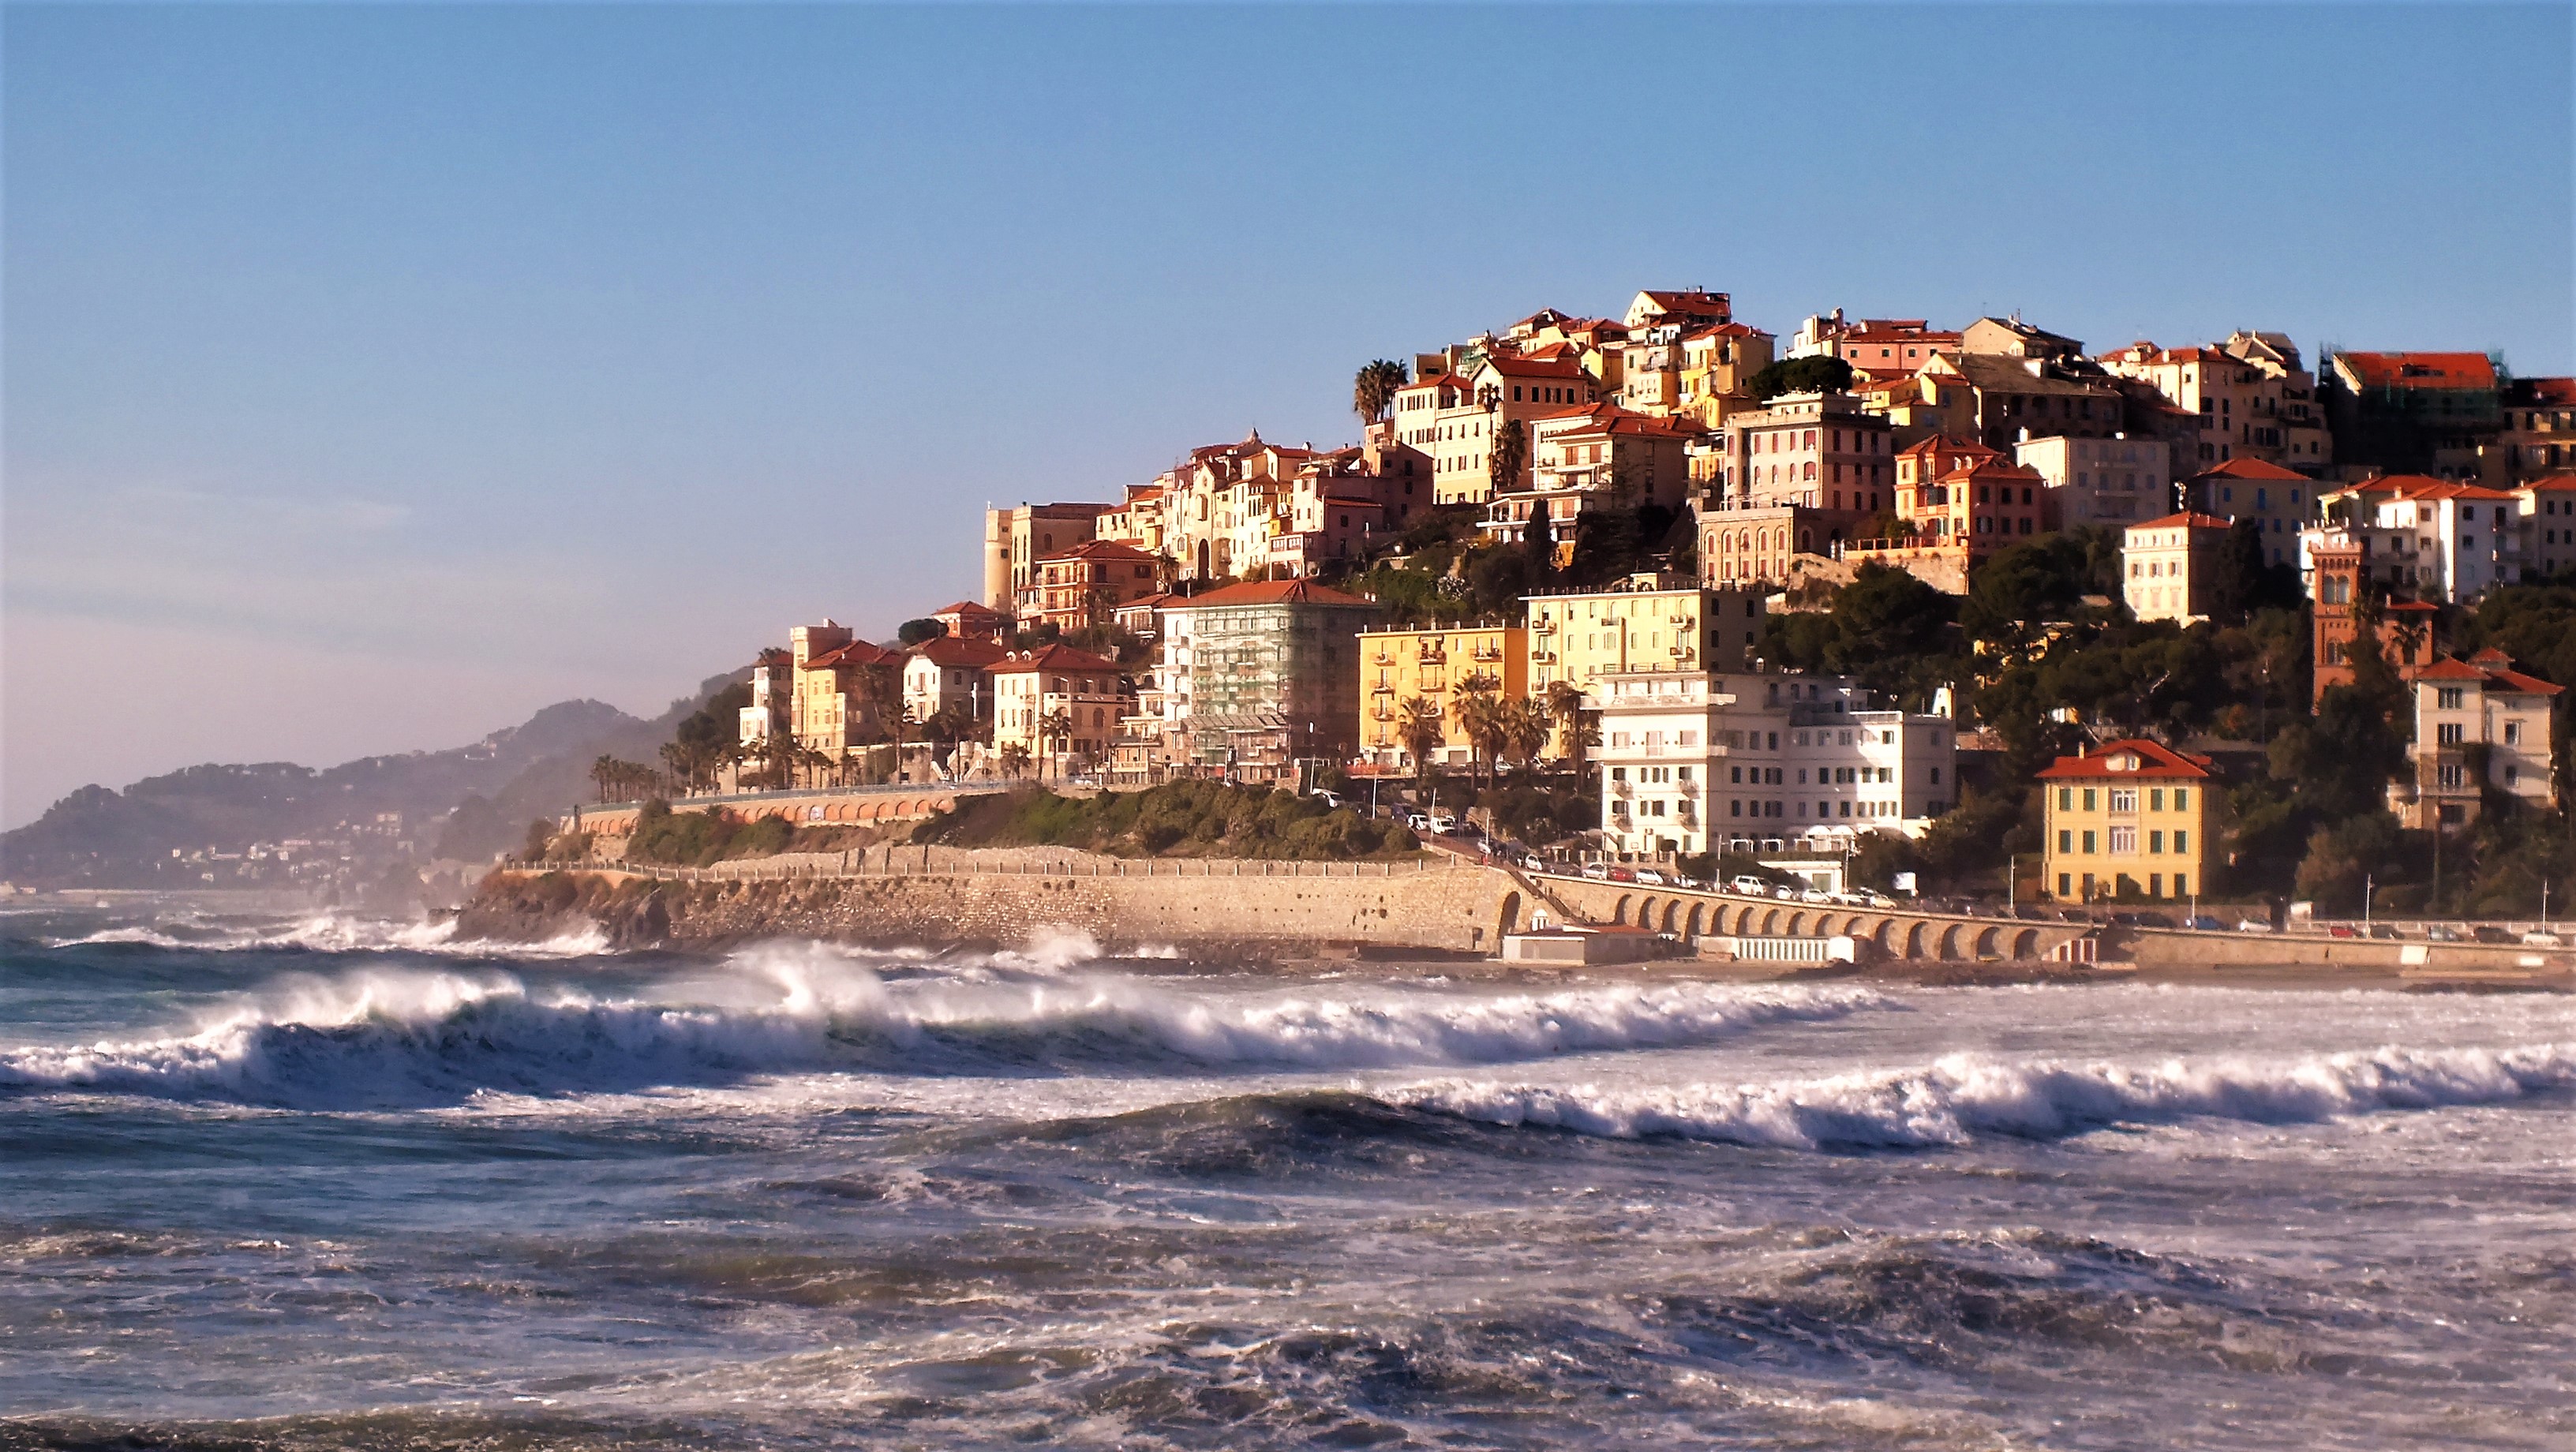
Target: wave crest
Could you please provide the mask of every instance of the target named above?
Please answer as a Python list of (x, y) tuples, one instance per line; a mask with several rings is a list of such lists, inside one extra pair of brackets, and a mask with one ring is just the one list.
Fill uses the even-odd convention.
[(886, 980), (850, 959), (810, 946), (742, 954), (726, 975), (679, 987), (662, 1001), (602, 998), (563, 988), (539, 996), (513, 975), (376, 971), (295, 985), (184, 1035), (79, 1046), (0, 1049), (0, 1089), (114, 1092), (321, 1108), (454, 1102), (482, 1090), (548, 1094), (724, 1083), (761, 1075), (841, 1069), (903, 1074), (1060, 1072), (1098, 1067), (1143, 1074), (1249, 1067), (1316, 1070), (1497, 1062), (1563, 1053), (1700, 1044), (1764, 1024), (1837, 1017), (1890, 1003), (1873, 992), (1841, 987), (1626, 986), (1501, 996), (1390, 990), (1227, 997), (1203, 995), (1117, 976)]
[(1674, 1137), (1758, 1146), (1811, 1149), (1829, 1146), (1914, 1148), (1956, 1146), (1983, 1135), (2046, 1139), (2117, 1125), (2209, 1118), (2261, 1123), (2306, 1122), (2383, 1110), (2487, 1104), (2576, 1088), (2576, 1042), (2511, 1047), (2416, 1050), (2396, 1046), (2270, 1062), (2173, 1060), (2145, 1069), (1953, 1055), (1920, 1070), (1878, 1075), (1846, 1075), (1775, 1085), (1696, 1084), (1657, 1089), (1466, 1082), (1431, 1083), (1379, 1095), (1387, 1104), (1499, 1125), (1544, 1127), (1614, 1138)]

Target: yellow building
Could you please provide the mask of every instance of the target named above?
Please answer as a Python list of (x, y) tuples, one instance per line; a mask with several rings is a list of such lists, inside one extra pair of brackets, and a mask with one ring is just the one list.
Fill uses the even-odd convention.
[(1359, 639), (1361, 749), (1371, 761), (1388, 768), (1410, 768), (1413, 764), (1402, 737), (1405, 702), (1418, 697), (1439, 707), (1444, 743), (1432, 754), (1435, 764), (1467, 764), (1475, 758), (1455, 707), (1477, 681), (1491, 681), (1491, 690), (1504, 700), (1525, 700), (1529, 695), (1527, 631), (1519, 625), (1474, 625), (1362, 632)]
[(2080, 902), (2121, 898), (2180, 900), (2210, 892), (2205, 870), (2223, 802), (2205, 758), (2189, 756), (2144, 739), (2122, 739), (2058, 760), (2037, 775), (2047, 799), (2043, 887), (2059, 901)]
[[(1677, 576), (1643, 573), (1605, 589), (1530, 596), (1526, 598), (1528, 689), (1544, 700), (1560, 682), (1583, 690), (1604, 674), (1666, 670), (1696, 672), (1742, 671), (1755, 659), (1767, 609), (1768, 587), (1705, 588)], [(1566, 755), (1571, 745), (1562, 721), (1552, 754)]]

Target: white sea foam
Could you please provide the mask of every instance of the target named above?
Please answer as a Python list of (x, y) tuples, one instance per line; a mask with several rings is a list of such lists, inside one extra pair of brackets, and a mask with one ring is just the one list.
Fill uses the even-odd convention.
[(385, 970), (286, 984), (184, 1034), (73, 1047), (33, 1046), (0, 1050), (0, 1088), (91, 1090), (318, 1105), (446, 1102), (482, 1089), (544, 1093), (631, 1089), (833, 1069), (904, 1073), (1059, 1071), (1085, 1067), (1197, 1073), (1211, 1067), (1345, 1069), (1496, 1062), (1565, 1053), (1700, 1044), (1758, 1025), (1830, 1018), (1891, 1005), (1876, 993), (1841, 987), (1622, 986), (1506, 996), (1352, 988), (1223, 997), (1113, 975), (884, 979), (840, 951), (803, 943), (737, 954), (728, 972), (664, 986), (649, 999), (606, 999), (563, 988), (537, 995), (515, 976)]
[(130, 944), (184, 951), (213, 952), (304, 949), (319, 952), (399, 952), (448, 955), (547, 958), (590, 956), (610, 951), (609, 937), (597, 924), (589, 924), (541, 943), (525, 944), (457, 938), (455, 920), (398, 922), (333, 913), (325, 913), (286, 921), (252, 925), (229, 925), (183, 920), (114, 927), (81, 936), (51, 940), (51, 948)]
[(1954, 1055), (1917, 1070), (1878, 1074), (1857, 1073), (1776, 1084), (1701, 1084), (1647, 1088), (1447, 1081), (1379, 1092), (1385, 1102), (1494, 1124), (1539, 1126), (1617, 1138), (1669, 1136), (1761, 1146), (1951, 1146), (1984, 1134), (2047, 1139), (2111, 1125), (2157, 1123), (2201, 1117), (2260, 1123), (2313, 1121), (2382, 1110), (2489, 1104), (2576, 1087), (2576, 1042), (2511, 1047), (2416, 1050), (2398, 1047), (2280, 1059), (2171, 1060), (2145, 1068)]

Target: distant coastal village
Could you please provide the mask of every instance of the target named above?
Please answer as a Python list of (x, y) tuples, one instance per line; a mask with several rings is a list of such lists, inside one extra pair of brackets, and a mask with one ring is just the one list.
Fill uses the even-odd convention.
[(2542, 934), (2576, 872), (2564, 687), (2576, 678), (2576, 379), (2518, 377), (2483, 353), (2320, 351), (2261, 330), (2179, 347), (2138, 340), (2103, 353), (2025, 320), (1807, 317), (1782, 338), (1736, 318), (1724, 292), (1641, 290), (1615, 319), (1544, 311), (1436, 350), (1354, 368), (1354, 444), (1242, 439), (1196, 447), (1108, 499), (988, 507), (970, 597), (925, 609), (879, 641), (829, 617), (794, 626), (651, 721), (572, 701), (469, 747), (336, 766), (199, 766), (117, 791), (87, 786), (5, 841), (16, 888), (272, 889), (399, 912), (463, 900), (495, 859), (661, 872), (780, 858), (890, 867), (892, 843), (1159, 858), (1382, 863), (1449, 857), (1594, 879), (2112, 917), (2235, 931), (2312, 921), (2533, 920)]
[(1459, 816), (1497, 842), (1605, 871), (1724, 877), (1728, 864), (1791, 853), (1834, 858), (1872, 887), (1900, 880), (2029, 902), (2154, 903), (2293, 897), (2348, 912), (2531, 913), (2568, 858), (2563, 691), (2576, 659), (2576, 378), (2519, 378), (2482, 353), (2325, 351), (2314, 374), (2289, 337), (2259, 330), (2174, 348), (2140, 340), (2103, 353), (2014, 316), (1940, 329), (1926, 320), (1809, 316), (1785, 339), (1736, 319), (1724, 292), (1641, 290), (1616, 319), (1544, 311), (1438, 350), (1360, 366), (1352, 387), (1359, 442), (1327, 447), (1246, 437), (1200, 447), (1111, 500), (995, 506), (984, 517), (980, 596), (927, 610), (880, 644), (831, 619), (795, 627), (650, 762), (596, 762), (601, 800), (725, 801), (874, 784), (1036, 782), (1081, 795), (1204, 781), (1291, 788), (1418, 831)]

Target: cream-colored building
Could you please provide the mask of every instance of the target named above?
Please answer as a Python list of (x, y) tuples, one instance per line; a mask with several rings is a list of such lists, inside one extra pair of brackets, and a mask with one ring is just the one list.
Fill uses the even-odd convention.
[(1132, 706), (1118, 663), (1068, 646), (1052, 645), (1009, 654), (987, 668), (995, 699), (994, 744), (997, 751), (1016, 745), (1027, 751), (1043, 775), (1062, 775), (1068, 768), (1105, 761)]
[(1007, 648), (989, 639), (951, 637), (934, 638), (912, 648), (904, 664), (902, 678), (903, 703), (910, 722), (925, 723), (952, 707), (976, 720), (990, 720), (995, 699), (987, 671), (1009, 654)]
[(1415, 764), (1403, 738), (1407, 702), (1418, 698), (1438, 708), (1443, 742), (1431, 755), (1435, 765), (1469, 764), (1475, 754), (1456, 707), (1467, 696), (1482, 690), (1504, 701), (1529, 699), (1527, 632), (1522, 625), (1485, 624), (1367, 631), (1358, 636), (1361, 716), (1359, 738), (1362, 754), (1383, 768), (1411, 769)]
[[(2464, 661), (2445, 657), (2413, 672), (2414, 738), (2409, 747), (2409, 779), (2389, 787), (2390, 807), (2410, 830), (2459, 827), (2477, 820), (2486, 791), (2501, 793), (2536, 811), (2547, 811), (2555, 801), (2555, 765), (2552, 714), (2563, 687), (2515, 671), (2504, 653), (2489, 648)], [(2478, 775), (2479, 757), (2484, 757), (2484, 779)]]
[(2059, 529), (2072, 529), (2092, 524), (2118, 529), (2172, 512), (2175, 505), (2167, 446), (2162, 440), (2119, 437), (2109, 439), (2055, 436), (2018, 442), (2013, 449), (2014, 462), (2039, 473), (2056, 505), (2052, 515)]
[(1894, 443), (1887, 419), (1847, 392), (1780, 395), (1766, 406), (1733, 415), (1725, 424), (1724, 462), (1716, 483), (1718, 496), (1733, 507), (1763, 507), (1787, 504), (1868, 513), (1894, 506)]
[(2096, 360), (2108, 373), (2145, 382), (2196, 426), (2183, 431), (2183, 455), (2174, 461), (2178, 473), (2200, 472), (2235, 459), (2254, 459), (2315, 475), (2332, 464), (2332, 446), (2313, 376), (2303, 368), (2299, 349), (2283, 334), (2239, 331), (2219, 345), (2169, 350), (2143, 340)]
[(1022, 593), (1036, 581), (1038, 560), (1096, 536), (1101, 515), (1115, 512), (1119, 506), (1087, 503), (1050, 503), (986, 509), (983, 604), (996, 611), (1015, 612)]
[[(1755, 659), (1767, 610), (1768, 586), (1707, 587), (1682, 577), (1643, 572), (1607, 589), (1534, 595), (1526, 598), (1529, 691), (1545, 700), (1559, 683), (1586, 690), (1599, 678), (1612, 673), (1742, 671)], [(1570, 749), (1569, 723), (1561, 723), (1551, 754), (1566, 755)]]
[(905, 658), (898, 653), (853, 637), (851, 629), (828, 619), (818, 625), (795, 627), (791, 632), (790, 662), (794, 673), (786, 725), (799, 746), (839, 761), (853, 750), (885, 739), (887, 717), (899, 705), (900, 673)]
[(1646, 416), (1609, 404), (1569, 408), (1535, 420), (1529, 426), (1533, 459), (1528, 487), (1496, 493), (1486, 504), (1485, 534), (1499, 542), (1519, 542), (1535, 513), (1548, 512), (1560, 565), (1570, 561), (1577, 520), (1583, 509), (1631, 509), (1648, 504), (1678, 509), (1690, 493), (1690, 445), (1702, 435), (1688, 419)]
[(2220, 556), (2232, 527), (2228, 521), (2197, 513), (2178, 513), (2132, 525), (2123, 534), (2122, 565), (2124, 599), (2138, 620), (2174, 620), (2187, 625), (2209, 618)]
[(2190, 756), (2145, 739), (2123, 739), (2060, 758), (2037, 774), (2044, 798), (2043, 887), (2055, 900), (2067, 902), (2126, 899), (2177, 901), (2213, 892), (2206, 864), (2219, 860), (2215, 836), (2223, 823), (2224, 799), (2204, 757)]

